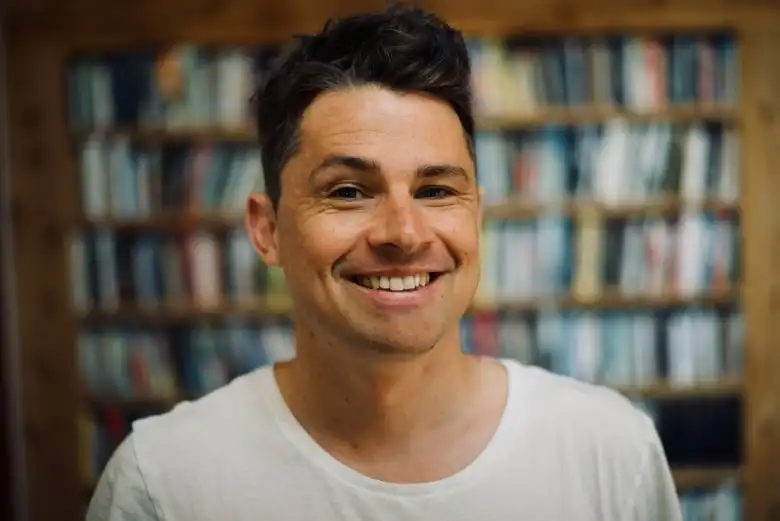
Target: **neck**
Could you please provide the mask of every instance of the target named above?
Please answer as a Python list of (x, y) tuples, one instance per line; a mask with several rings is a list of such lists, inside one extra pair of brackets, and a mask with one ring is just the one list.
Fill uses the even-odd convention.
[(376, 353), (356, 355), (356, 349), (344, 349), (333, 341), (322, 341), (322, 335), (309, 334), (296, 327), (296, 358), (291, 362), (277, 366), (277, 379), (281, 391), (293, 413), (307, 429), (363, 445), (372, 441), (386, 445), (394, 441), (407, 439), (415, 433), (447, 420), (471, 392), (475, 365), (472, 358), (461, 353), (458, 328), (425, 354), (396, 358)]

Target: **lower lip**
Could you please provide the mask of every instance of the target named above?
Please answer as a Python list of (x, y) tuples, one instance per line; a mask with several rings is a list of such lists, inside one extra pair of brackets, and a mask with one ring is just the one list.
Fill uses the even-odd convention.
[(413, 310), (418, 309), (431, 302), (436, 291), (439, 282), (443, 275), (439, 275), (436, 279), (428, 284), (413, 291), (398, 291), (376, 290), (362, 286), (352, 282), (348, 282), (348, 284), (372, 301), (375, 307), (391, 311), (396, 311)]

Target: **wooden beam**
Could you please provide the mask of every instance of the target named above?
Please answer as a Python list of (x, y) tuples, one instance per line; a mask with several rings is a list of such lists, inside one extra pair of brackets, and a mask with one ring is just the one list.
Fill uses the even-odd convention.
[[(76, 49), (136, 46), (139, 42), (163, 44), (184, 41), (220, 43), (253, 43), (288, 40), (292, 33), (310, 32), (319, 28), (329, 17), (380, 8), (386, 0), (324, 0), (320, 2), (305, 0), (239, 0), (225, 1), (203, 0), (114, 0), (110, 2), (99, 0), (76, 0), (69, 2), (48, 2), (45, 9), (40, 9), (31, 14), (14, 16), (10, 21), (12, 25), (25, 31), (33, 39), (55, 39)], [(770, 0), (679, 0), (672, 2), (657, 0), (624, 0), (618, 3), (607, 0), (525, 0), (521, 2), (506, 0), (418, 0), (417, 3), (437, 13), (469, 34), (543, 33), (620, 31), (627, 32), (691, 30), (732, 26), (737, 19), (748, 21), (752, 27), (777, 23), (778, 7)]]
[(762, 29), (746, 28), (741, 35), (741, 53), (743, 65), (743, 184), (744, 296), (747, 334), (745, 427), (746, 431), (746, 512), (748, 521), (777, 521), (780, 517), (780, 456), (780, 391), (777, 386), (780, 373), (780, 270), (778, 264), (780, 251), (780, 124), (780, 27)]
[(67, 146), (63, 89), (64, 65), (61, 51), (56, 45), (25, 42), (8, 35), (8, 77), (11, 177), (11, 202), (20, 360), (22, 379), (21, 400), (24, 413), (23, 432), (26, 444), (24, 453), (27, 475), (26, 509), (29, 521), (68, 520), (83, 519), (78, 470), (78, 444), (76, 414), (80, 406), (74, 341), (75, 327), (71, 314), (66, 233), (67, 223), (72, 222), (72, 206), (79, 200), (70, 184), (74, 170)]

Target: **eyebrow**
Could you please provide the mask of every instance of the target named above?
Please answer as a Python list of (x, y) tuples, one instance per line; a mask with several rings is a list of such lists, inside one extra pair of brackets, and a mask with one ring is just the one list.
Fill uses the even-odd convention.
[[(322, 171), (334, 167), (341, 167), (360, 172), (377, 174), (381, 171), (381, 167), (377, 161), (370, 159), (361, 157), (341, 155), (332, 155), (327, 157), (316, 167), (311, 171), (310, 178), (312, 178)], [(469, 181), (470, 177), (464, 168), (458, 166), (445, 164), (429, 164), (418, 167), (415, 175), (419, 178), (429, 178), (449, 176), (459, 176)]]

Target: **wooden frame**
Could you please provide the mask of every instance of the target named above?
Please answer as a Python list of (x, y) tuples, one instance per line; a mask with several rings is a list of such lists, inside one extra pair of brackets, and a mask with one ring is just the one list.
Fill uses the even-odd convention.
[[(303, 0), (274, 1), (240, 0), (212, 2), (141, 0), (104, 2), (100, 0), (38, 1), (33, 9), (11, 6), (8, 41), (8, 77), (12, 178), (12, 208), (22, 370), (25, 453), (29, 493), (25, 501), (30, 521), (82, 519), (83, 490), (78, 475), (76, 412), (81, 403), (73, 343), (78, 326), (70, 305), (68, 259), (65, 236), (79, 221), (74, 159), (67, 133), (65, 106), (65, 60), (72, 51), (131, 47), (141, 43), (165, 44), (186, 41), (209, 43), (237, 43), (279, 39), (318, 27), (328, 15), (378, 7), (384, 1), (334, 0), (314, 4)], [(777, 521), (780, 515), (780, 387), (773, 381), (780, 373), (780, 270), (775, 269), (774, 259), (780, 256), (780, 136), (780, 9), (768, 0), (682, 0), (661, 3), (649, 0), (626, 0), (618, 7), (610, 0), (549, 1), (483, 0), (473, 3), (455, 0), (429, 0), (418, 3), (435, 10), (466, 31), (481, 34), (504, 34), (510, 32), (651, 32), (726, 27), (735, 30), (740, 40), (742, 67), (742, 97), (739, 117), (743, 147), (743, 185), (741, 202), (744, 248), (742, 299), (748, 326), (745, 383), (746, 467), (744, 481), (748, 521)]]

